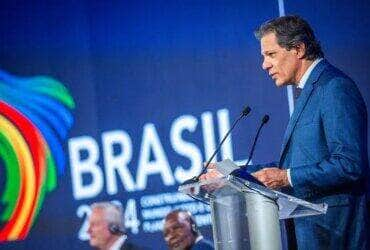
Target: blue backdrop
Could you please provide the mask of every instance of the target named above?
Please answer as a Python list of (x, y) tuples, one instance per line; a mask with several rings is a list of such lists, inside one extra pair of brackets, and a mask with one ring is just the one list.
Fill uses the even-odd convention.
[[(58, 1), (46, 4), (41, 1), (12, 1), (1, 6), (0, 69), (19, 77), (39, 75), (50, 76), (60, 81), (69, 90), (76, 104), (73, 114), (74, 124), (64, 144), (64, 153), (67, 160), (65, 171), (57, 176), (57, 188), (46, 196), (38, 216), (25, 240), (3, 243), (0, 247), (23, 249), (88, 249), (86, 221), (90, 212), (88, 205), (96, 201), (115, 200), (121, 203), (126, 211), (126, 223), (130, 238), (144, 246), (164, 249), (165, 245), (161, 232), (162, 218), (169, 210), (181, 207), (192, 211), (206, 236), (211, 238), (209, 211), (207, 207), (177, 193), (178, 184), (199, 172), (202, 162), (206, 161), (220, 139), (245, 104), (252, 108), (251, 115), (240, 123), (218, 155), (218, 160), (229, 158), (241, 162), (246, 159), (254, 135), (264, 113), (270, 114), (271, 120), (263, 131), (253, 158), (253, 162), (269, 162), (278, 158), (283, 135), (289, 118), (289, 108), (286, 88), (278, 89), (261, 68), (259, 45), (252, 32), (261, 22), (283, 14), (299, 14), (311, 23), (321, 43), (327, 59), (352, 77), (358, 85), (369, 107), (370, 101), (368, 59), (370, 55), (370, 5), (365, 1), (276, 1), (270, 0), (248, 1), (224, 1), (218, 0), (188, 1)], [(0, 195), (7, 179), (0, 161)]]

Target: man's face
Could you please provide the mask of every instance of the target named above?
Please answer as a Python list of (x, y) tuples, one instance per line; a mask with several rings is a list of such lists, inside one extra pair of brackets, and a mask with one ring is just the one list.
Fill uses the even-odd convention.
[(109, 228), (108, 222), (105, 219), (105, 214), (103, 209), (96, 208), (94, 209), (93, 209), (89, 219), (89, 224), (88, 233), (90, 236), (90, 246), (99, 248), (103, 248), (108, 243), (112, 236), (108, 228)]
[(192, 232), (190, 223), (186, 214), (181, 212), (179, 213), (173, 214), (166, 219), (164, 226), (164, 237), (166, 242), (168, 246), (171, 250), (178, 249), (189, 249), (193, 245), (195, 241), (195, 237)]
[(298, 70), (301, 64), (300, 56), (301, 56), (297, 49), (292, 49), (288, 51), (277, 43), (277, 39), (275, 33), (269, 33), (261, 38), (261, 53), (263, 57), (263, 61), (262, 68), (267, 71), (272, 79), (275, 80), (275, 84), (280, 87), (281, 86), (295, 83), (299, 83), (298, 74)]

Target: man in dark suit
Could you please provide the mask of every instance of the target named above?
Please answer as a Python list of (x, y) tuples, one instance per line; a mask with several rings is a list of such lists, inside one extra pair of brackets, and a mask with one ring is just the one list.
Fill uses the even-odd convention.
[[(278, 162), (270, 164), (247, 166), (245, 169), (250, 172), (260, 181), (268, 187), (275, 189), (280, 189), (289, 194), (314, 203), (328, 203), (328, 209), (325, 215), (304, 217), (294, 220), (294, 225), (298, 249), (366, 249), (370, 247), (367, 241), (368, 221), (368, 215), (366, 209), (366, 186), (368, 171), (367, 146), (367, 112), (363, 99), (353, 80), (326, 61), (320, 46), (311, 28), (307, 22), (298, 16), (286, 16), (271, 20), (263, 24), (256, 32), (256, 37), (260, 40), (263, 59), (262, 68), (267, 71), (277, 86), (293, 85), (300, 94), (296, 100), (294, 110), (285, 133), (280, 158)], [(218, 175), (217, 171), (212, 171), (201, 178), (206, 179)], [(241, 169), (237, 174), (246, 171)]]
[(91, 247), (102, 250), (136, 250), (141, 249), (132, 243), (128, 241), (124, 226), (123, 216), (123, 212), (121, 207), (114, 203), (110, 202), (99, 202), (91, 205), (91, 214), (89, 218), (89, 222), (88, 233), (90, 236), (90, 240), (89, 242)]
[(214, 250), (212, 243), (207, 240), (205, 240), (201, 234), (193, 217), (188, 211), (184, 210), (174, 210), (169, 213), (165, 218), (163, 231), (164, 237), (169, 249), (174, 250)]

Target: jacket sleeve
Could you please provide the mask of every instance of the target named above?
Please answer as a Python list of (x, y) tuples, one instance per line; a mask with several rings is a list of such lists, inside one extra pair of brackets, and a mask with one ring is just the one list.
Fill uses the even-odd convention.
[(240, 168), (234, 172), (233, 171), (234, 174), (237, 173), (245, 172), (250, 173), (256, 172), (264, 168), (274, 167), (278, 167), (279, 163), (280, 162), (272, 162), (264, 164), (250, 165), (246, 165), (240, 166)]
[(315, 190), (326, 190), (353, 183), (365, 177), (367, 169), (367, 119), (366, 108), (362, 98), (356, 86), (351, 80), (344, 78), (333, 78), (322, 90), (319, 105), (323, 131), (329, 153), (328, 157), (320, 162), (315, 164), (291, 168), (290, 173), (293, 186), (296, 191), (301, 192), (305, 192)]

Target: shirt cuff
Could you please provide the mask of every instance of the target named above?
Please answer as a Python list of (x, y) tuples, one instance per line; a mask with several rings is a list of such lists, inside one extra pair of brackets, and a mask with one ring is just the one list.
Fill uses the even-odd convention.
[(288, 181), (291, 187), (293, 187), (292, 181), (291, 180), (290, 169), (287, 169), (287, 175)]

